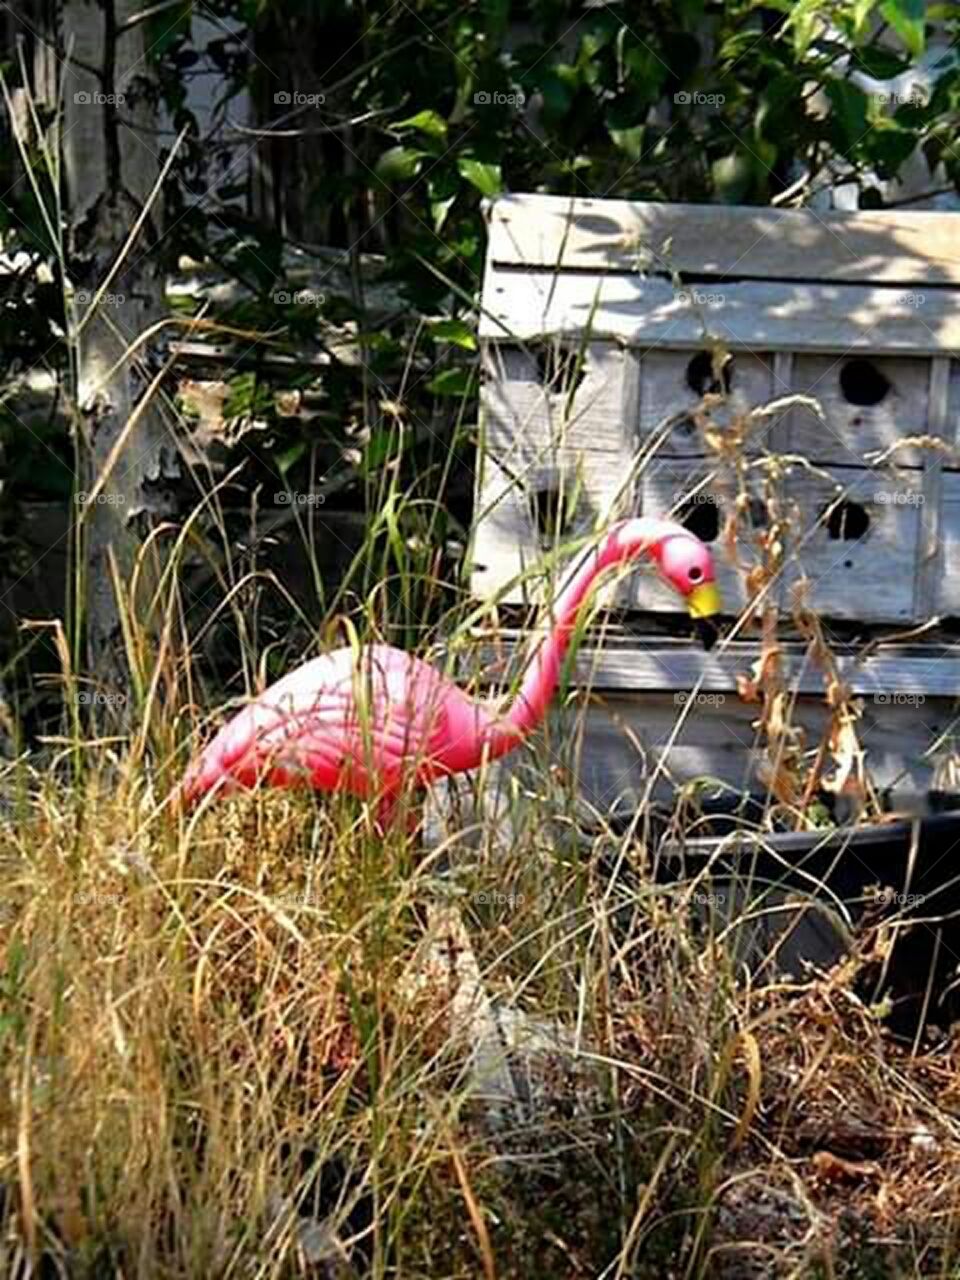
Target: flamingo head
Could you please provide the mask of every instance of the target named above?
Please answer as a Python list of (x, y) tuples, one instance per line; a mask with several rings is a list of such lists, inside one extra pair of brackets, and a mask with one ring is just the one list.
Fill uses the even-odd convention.
[(714, 619), (722, 607), (716, 580), (713, 557), (708, 547), (695, 535), (680, 524), (666, 520), (654, 520), (642, 517), (623, 522), (617, 539), (620, 550), (630, 556), (646, 554), (657, 564), (661, 575), (687, 603), (688, 610), (696, 625), (699, 637), (705, 648), (710, 648), (718, 636)]

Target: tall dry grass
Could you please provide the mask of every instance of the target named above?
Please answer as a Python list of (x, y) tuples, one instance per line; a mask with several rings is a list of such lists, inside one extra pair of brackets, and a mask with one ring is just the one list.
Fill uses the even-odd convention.
[(835, 972), (792, 983), (739, 970), (695, 894), (710, 881), (657, 883), (646, 828), (584, 830), (576, 799), (542, 743), (512, 779), (476, 778), (433, 817), (431, 842), (401, 833), (377, 840), (363, 804), (291, 794), (255, 793), (184, 816), (166, 801), (183, 752), (165, 761), (153, 752), (190, 715), (157, 699), (158, 726), (142, 752), (95, 739), (64, 741), (43, 771), (11, 764), (5, 779), (11, 799), (0, 830), (3, 939), (0, 951), (0, 1274), (146, 1277), (296, 1276), (465, 1277), (955, 1276), (960, 1144), (956, 1048), (915, 1056), (885, 1036), (877, 1015), (851, 994), (857, 955)]

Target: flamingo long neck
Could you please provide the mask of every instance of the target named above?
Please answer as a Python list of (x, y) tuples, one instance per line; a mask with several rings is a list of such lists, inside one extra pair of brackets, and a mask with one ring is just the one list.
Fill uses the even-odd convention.
[(522, 684), (506, 715), (491, 727), (489, 745), (493, 755), (502, 755), (517, 745), (521, 739), (543, 720), (559, 679), (561, 668), (581, 610), (598, 579), (606, 570), (628, 558), (643, 555), (656, 560), (662, 540), (677, 529), (675, 525), (653, 518), (629, 521), (635, 531), (641, 523), (649, 526), (649, 539), (643, 539), (638, 548), (636, 540), (626, 545), (618, 539), (622, 524), (614, 527), (600, 546), (589, 551), (570, 573), (556, 600), (543, 611), (531, 644)]

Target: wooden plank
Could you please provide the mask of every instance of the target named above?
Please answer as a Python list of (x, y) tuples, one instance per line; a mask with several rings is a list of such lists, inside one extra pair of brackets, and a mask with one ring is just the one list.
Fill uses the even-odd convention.
[[(947, 380), (945, 413), (941, 419), (942, 405), (938, 398), (931, 426), (932, 434), (941, 436), (952, 451), (944, 456), (940, 469), (939, 502), (936, 512), (936, 527), (932, 531), (925, 550), (929, 553), (931, 539), (935, 544), (935, 554), (928, 554), (922, 567), (929, 580), (928, 595), (933, 613), (955, 617), (960, 616), (960, 479), (949, 468), (956, 465), (960, 456), (957, 451), (960, 440), (960, 362), (950, 360)], [(937, 379), (937, 396), (941, 394), (943, 369), (935, 363), (930, 376)]]
[[(722, 703), (697, 703), (690, 709), (674, 737), (683, 706), (670, 694), (609, 695), (599, 700), (552, 711), (544, 730), (528, 747), (507, 757), (497, 766), (502, 783), (491, 778), (490, 787), (502, 786), (513, 772), (528, 769), (531, 759), (540, 762), (539, 778), (547, 776), (542, 766), (559, 765), (559, 776), (572, 776), (579, 801), (602, 821), (616, 814), (630, 819), (647, 799), (675, 804), (677, 788), (699, 779), (718, 779), (737, 790), (764, 791), (764, 756), (756, 737), (757, 707), (730, 696)], [(921, 707), (867, 704), (858, 728), (870, 777), (880, 791), (893, 786), (920, 793), (933, 786), (935, 769), (925, 754), (952, 719), (952, 701), (942, 700)], [(824, 733), (829, 712), (822, 699), (796, 699), (792, 720), (804, 729), (806, 741), (814, 746)]]
[[(779, 578), (767, 587), (766, 600), (789, 609), (795, 590), (803, 588), (807, 604), (826, 618), (901, 624), (927, 618), (915, 600), (915, 576), (919, 558), (924, 475), (921, 471), (833, 467), (811, 470), (795, 463), (787, 466), (780, 502), (789, 519), (784, 538), (784, 562)], [(538, 531), (536, 516), (537, 495), (559, 486), (578, 494), (570, 535), (588, 534), (599, 511), (613, 506), (624, 475), (605, 461), (605, 455), (582, 451), (571, 470), (528, 468), (521, 483), (489, 454), (482, 456), (479, 515), (475, 527), (473, 588), (483, 599), (498, 596), (505, 603), (526, 603), (548, 597), (556, 582), (542, 574), (544, 558), (556, 543)], [(762, 561), (761, 535), (766, 521), (765, 472), (761, 467), (745, 473), (721, 460), (679, 459), (654, 455), (639, 476), (639, 513), (680, 519), (712, 548), (725, 612), (736, 615), (749, 604), (748, 575)], [(615, 597), (618, 606), (662, 614), (683, 614), (676, 594), (645, 565), (620, 580)], [(734, 517), (735, 543), (726, 534)], [(960, 491), (948, 487), (946, 501), (954, 494), (960, 502)], [(960, 517), (960, 507), (950, 507), (948, 515)], [(960, 542), (955, 553), (960, 579)], [(524, 573), (528, 581), (507, 584)]]
[[(789, 351), (772, 352), (774, 396), (778, 399), (793, 393), (794, 361), (794, 353)], [(789, 446), (789, 411), (781, 414), (775, 419), (766, 419), (771, 424), (766, 429), (770, 449), (774, 452), (785, 452)]]
[(571, 458), (570, 466), (531, 467), (521, 473), (506, 470), (491, 453), (482, 455), (471, 557), (473, 563), (471, 588), (478, 597), (513, 603), (531, 603), (549, 597), (553, 579), (545, 574), (545, 562), (556, 544), (553, 536), (538, 530), (537, 511), (553, 507), (573, 513), (567, 526), (569, 538), (590, 532), (594, 514), (592, 502), (613, 503), (623, 474), (603, 461), (610, 455), (581, 454)]
[(954, 294), (946, 289), (927, 293), (921, 324), (915, 308), (904, 301), (904, 291), (895, 287), (755, 281), (723, 285), (715, 295), (723, 300), (707, 307), (681, 296), (667, 280), (595, 273), (548, 273), (487, 265), (479, 330), (482, 340), (526, 340), (562, 334), (572, 341), (589, 327), (590, 337), (643, 346), (663, 345), (692, 351), (717, 342), (731, 349), (839, 352), (864, 351), (873, 355), (952, 352), (960, 346), (960, 314)]
[[(760, 656), (760, 646), (750, 642), (733, 642), (706, 653), (693, 642), (608, 636), (602, 644), (585, 640), (572, 660), (570, 685), (600, 691), (657, 692), (698, 690), (702, 694), (734, 692), (738, 674), (752, 675)], [(921, 707), (928, 699), (953, 699), (960, 688), (960, 651), (942, 644), (926, 647), (879, 649), (863, 659), (840, 653), (834, 655), (838, 671), (852, 693), (875, 700), (877, 706)], [(475, 651), (465, 663), (463, 674), (505, 685), (509, 672), (523, 662), (526, 637), (515, 630), (503, 629), (494, 643), (480, 633)], [(814, 695), (824, 693), (824, 673), (811, 662), (804, 645), (787, 642), (783, 644), (782, 671), (787, 688), (798, 694)]]
[[(528, 466), (547, 466), (566, 451), (568, 458), (580, 450), (608, 452), (630, 461), (633, 443), (626, 429), (622, 413), (623, 356), (620, 350), (608, 343), (563, 346), (549, 343), (541, 350), (536, 347), (490, 346), (483, 353), (482, 405), (485, 446), (504, 466), (519, 472)], [(556, 383), (545, 383), (542, 372), (558, 374)]]
[[(919, 551), (920, 511), (923, 504), (923, 472), (858, 468), (820, 468), (814, 471), (796, 464), (787, 467), (781, 500), (789, 519), (784, 539), (785, 556), (780, 578), (767, 588), (766, 600), (789, 609), (793, 591), (803, 583), (808, 605), (827, 618), (854, 619), (869, 623), (902, 623), (914, 619), (914, 580)], [(737, 613), (749, 603), (747, 575), (752, 568), (763, 563), (760, 539), (766, 515), (763, 468), (744, 473), (721, 461), (656, 458), (642, 475), (641, 511), (649, 514), (679, 518), (712, 548), (725, 611)], [(630, 579), (632, 607), (673, 614), (679, 610), (674, 593), (652, 574), (637, 574)], [(732, 545), (726, 531), (735, 515), (736, 542)]]
[(890, 283), (911, 287), (926, 300), (932, 287), (960, 284), (960, 247), (958, 214), (899, 210), (819, 213), (809, 210), (576, 199), (560, 196), (510, 195), (499, 198), (488, 207), (488, 256), (495, 264), (569, 271), (680, 272), (703, 278), (806, 280), (817, 277), (833, 281)]
[[(872, 623), (909, 621), (914, 619), (914, 582), (919, 553), (920, 529), (919, 511), (923, 503), (923, 475), (915, 471), (903, 471), (895, 476), (866, 469), (828, 468), (826, 477), (795, 466), (787, 481), (787, 494), (798, 512), (784, 570), (787, 603), (792, 589), (804, 582), (807, 602), (815, 611), (827, 617)], [(860, 519), (866, 519), (867, 529), (858, 537)]]
[[(960, 445), (960, 361), (953, 357), (950, 364), (947, 419), (944, 429), (945, 440), (956, 450)], [(958, 454), (954, 453), (952, 459), (956, 465)], [(954, 357), (957, 353), (951, 353)]]
[[(960, 617), (960, 475), (953, 473), (945, 473), (942, 480), (942, 496), (939, 527), (937, 534), (940, 550), (937, 572), (938, 584), (936, 610), (938, 614), (950, 617)], [(960, 696), (960, 684), (956, 690)]]
[(779, 351), (773, 354), (773, 379), (775, 396), (779, 398), (790, 393), (793, 389), (793, 367), (794, 353), (787, 351)]
[[(920, 535), (915, 585), (915, 616), (922, 617), (933, 615), (939, 609), (940, 585), (943, 575), (943, 560), (940, 530), (944, 513), (943, 496), (944, 458), (940, 452), (924, 451), (923, 503), (920, 513)], [(949, 435), (948, 420), (952, 361), (946, 357), (937, 357), (930, 362), (928, 371), (929, 389), (928, 395), (927, 434), (942, 437)]]
[[(795, 354), (791, 390), (811, 396), (819, 402), (823, 416), (801, 405), (789, 411), (786, 421), (789, 452), (801, 454), (813, 462), (860, 467), (868, 456), (878, 456), (902, 437), (923, 435), (928, 430), (930, 363), (923, 358), (810, 354), (799, 351)], [(895, 454), (897, 465), (923, 466), (925, 450), (902, 447)], [(850, 396), (861, 399), (881, 396), (874, 404), (854, 403)]]
[[(711, 425), (723, 431), (739, 416), (777, 396), (773, 371), (774, 355), (742, 351), (725, 363), (721, 383), (714, 380), (710, 351), (674, 351), (664, 348), (652, 348), (636, 355), (639, 380), (639, 430), (641, 438), (650, 438), (661, 429), (666, 419), (692, 411), (701, 403), (704, 392), (729, 382), (729, 390), (723, 403), (712, 407), (709, 414)], [(710, 452), (692, 417), (679, 420), (667, 433), (660, 451), (664, 457), (691, 458)], [(748, 437), (745, 452), (752, 455), (763, 449), (779, 448), (779, 419), (771, 417), (759, 421)], [(705, 382), (702, 376), (705, 368), (710, 371), (710, 380)]]
[[(634, 429), (624, 416), (624, 363), (620, 349), (608, 344), (589, 344), (565, 352), (507, 347), (489, 348), (484, 354), (485, 379), (481, 402), (483, 430), (473, 548), (473, 590), (487, 599), (503, 591), (507, 582), (525, 575), (504, 597), (512, 601), (541, 598), (548, 585), (542, 575), (544, 557), (556, 544), (558, 533), (566, 540), (590, 532), (599, 514), (613, 510), (636, 457)], [(544, 365), (547, 372), (561, 371), (556, 390), (543, 383)]]
[(523, 484), (498, 464), (494, 457), (481, 448), (478, 452), (478, 476), (476, 510), (471, 542), (471, 591), (480, 599), (527, 603), (541, 598), (541, 587), (533, 576), (526, 582), (523, 575), (534, 575), (543, 556), (536, 537), (532, 515)]
[(307, 367), (327, 372), (332, 362), (330, 355), (325, 353), (317, 354), (302, 351), (292, 355), (264, 348), (261, 344), (244, 340), (232, 343), (193, 340), (173, 342), (170, 349), (172, 358), (179, 362), (200, 365), (228, 365), (232, 368), (242, 364), (252, 363), (274, 369), (298, 372)]

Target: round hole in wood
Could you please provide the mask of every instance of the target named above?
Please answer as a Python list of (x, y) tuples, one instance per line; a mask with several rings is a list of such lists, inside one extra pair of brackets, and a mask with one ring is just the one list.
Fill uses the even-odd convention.
[(756, 529), (766, 528), (769, 523), (768, 512), (766, 503), (760, 498), (756, 496), (751, 496), (748, 501), (747, 510), (750, 526)]
[(827, 508), (824, 513), (829, 537), (834, 540), (858, 541), (866, 535), (870, 527), (870, 516), (863, 506), (851, 501), (841, 501)]
[(714, 352), (702, 351), (692, 357), (688, 363), (686, 371), (686, 381), (691, 390), (698, 396), (709, 394), (729, 394), (733, 378), (733, 361), (729, 355), (717, 355), (716, 363), (719, 367), (719, 378), (717, 374)]
[(544, 486), (531, 492), (530, 497), (534, 519), (539, 537), (543, 541), (550, 541), (569, 532), (573, 526), (575, 515), (575, 499), (565, 489), (555, 486)]
[(538, 382), (549, 392), (573, 395), (579, 388), (585, 375), (585, 353), (580, 349), (567, 347), (554, 342), (536, 344), (533, 348), (533, 355), (536, 362)]
[(707, 494), (702, 494), (684, 504), (676, 516), (677, 521), (705, 543), (713, 543), (719, 535), (721, 524), (721, 512), (718, 500)]
[(848, 361), (842, 367), (839, 377), (841, 390), (848, 403), (860, 406), (872, 406), (881, 402), (891, 390), (891, 384), (886, 376), (870, 359), (856, 358)]

